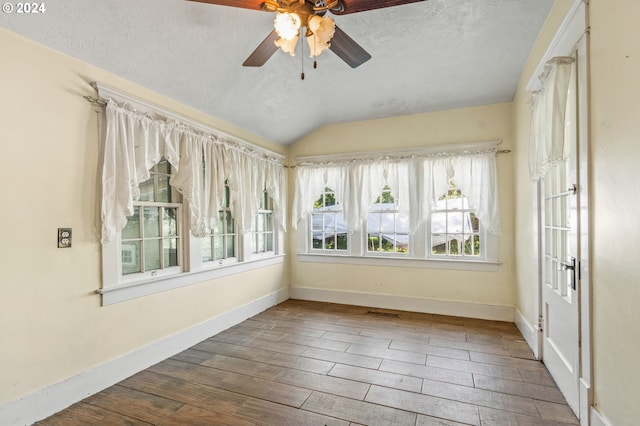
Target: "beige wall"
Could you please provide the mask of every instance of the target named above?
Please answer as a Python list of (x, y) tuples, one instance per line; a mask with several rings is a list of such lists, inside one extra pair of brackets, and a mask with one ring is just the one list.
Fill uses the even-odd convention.
[[(640, 371), (637, 367), (637, 355), (640, 345), (640, 316), (637, 311), (640, 298), (640, 264), (635, 253), (635, 241), (640, 240), (640, 225), (636, 217), (640, 206), (640, 187), (634, 178), (640, 156), (640, 108), (637, 101), (640, 97), (640, 45), (637, 41), (637, 24), (640, 20), (640, 3), (636, 0), (590, 0), (590, 32), (591, 168), (591, 211), (593, 320), (593, 375), (594, 403), (599, 412), (613, 425), (635, 425), (640, 418), (639, 391)], [(534, 325), (536, 281), (534, 255), (534, 187), (527, 177), (527, 152), (529, 129), (528, 95), (524, 88), (572, 1), (557, 0), (525, 67), (514, 103), (514, 117), (516, 157), (516, 198), (517, 308)]]
[[(290, 270), (292, 287), (305, 287), (318, 289), (360, 292), (379, 295), (384, 294), (407, 297), (467, 302), (510, 307), (514, 306), (513, 207), (513, 158), (511, 154), (498, 155), (498, 173), (502, 229), (499, 251), (499, 259), (502, 263), (496, 272), (476, 272), (427, 269), (300, 262), (295, 255), (298, 251), (298, 232), (290, 232)], [(290, 164), (294, 163), (297, 156), (378, 150), (385, 150), (477, 141), (502, 140), (501, 149), (510, 149), (512, 145), (512, 104), (499, 104), (484, 107), (454, 110), (337, 125), (322, 128), (291, 146), (289, 152)], [(290, 183), (294, 180), (293, 172), (290, 177)], [(294, 193), (291, 184), (290, 193)]]
[(640, 19), (640, 3), (636, 0), (591, 0), (591, 103), (593, 255), (593, 320), (595, 405), (615, 425), (637, 424), (640, 420), (640, 370), (637, 366), (640, 347), (640, 265), (636, 242), (640, 240), (640, 223), (637, 218), (640, 207), (640, 187), (636, 175), (640, 158), (640, 47), (638, 36), (638, 23)]
[[(97, 80), (282, 153), (283, 148), (148, 91), (115, 76), (0, 29), (0, 80), (2, 84), (0, 104), (0, 145), (4, 160), (0, 172), (0, 191), (2, 195), (0, 251), (0, 404), (11, 401), (182, 330), (287, 286), (286, 266), (282, 264), (246, 273), (105, 307), (100, 307), (100, 297), (94, 291), (100, 288), (101, 252), (96, 232), (97, 202), (96, 197), (98, 161), (97, 116), (93, 108), (81, 95), (94, 94), (88, 83)], [(73, 227), (73, 248), (56, 249), (57, 227)]]

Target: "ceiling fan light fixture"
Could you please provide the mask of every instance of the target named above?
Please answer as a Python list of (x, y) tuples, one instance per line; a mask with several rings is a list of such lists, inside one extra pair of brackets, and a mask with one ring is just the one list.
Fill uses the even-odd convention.
[(274, 41), (275, 45), (283, 51), (287, 53), (291, 56), (295, 56), (295, 51), (299, 37), (296, 33), (294, 38), (290, 40), (282, 37)]
[(300, 28), (302, 23), (300, 18), (297, 14), (293, 13), (277, 13), (274, 23), (274, 26), (277, 33), (281, 38), (290, 41), (298, 38)]
[(318, 56), (330, 47), (330, 42), (335, 32), (335, 23), (333, 19), (329, 17), (323, 17), (317, 15), (311, 16), (308, 21), (308, 27), (313, 34), (308, 36), (307, 40), (310, 50), (310, 57)]

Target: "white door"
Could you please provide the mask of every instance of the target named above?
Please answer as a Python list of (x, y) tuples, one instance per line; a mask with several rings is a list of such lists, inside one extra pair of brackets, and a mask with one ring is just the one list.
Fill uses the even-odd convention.
[(579, 379), (580, 375), (579, 320), (580, 316), (579, 289), (579, 206), (579, 184), (576, 164), (578, 141), (578, 111), (576, 65), (574, 61), (567, 105), (565, 131), (565, 160), (554, 165), (545, 176), (541, 185), (542, 191), (543, 260), (542, 271), (542, 328), (543, 332), (542, 357), (544, 363), (575, 413), (579, 414)]

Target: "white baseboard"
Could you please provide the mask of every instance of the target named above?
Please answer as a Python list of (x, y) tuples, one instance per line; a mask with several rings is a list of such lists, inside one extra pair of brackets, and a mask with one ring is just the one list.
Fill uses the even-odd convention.
[(591, 426), (611, 426), (611, 424), (595, 407), (591, 407)]
[(82, 372), (65, 380), (35, 392), (20, 399), (0, 406), (0, 425), (7, 426), (28, 425), (45, 418), (140, 371), (145, 369), (247, 319), (289, 298), (289, 287), (274, 292), (180, 332), (91, 369)]
[(536, 359), (540, 359), (539, 348), (539, 331), (530, 323), (527, 320), (517, 308), (515, 311), (515, 323), (517, 327), (532, 350)]
[(388, 309), (437, 314), (481, 319), (514, 322), (514, 307), (441, 300), (382, 294), (376, 294), (346, 291), (321, 289), (304, 287), (290, 287), (290, 298), (295, 299), (318, 301)]

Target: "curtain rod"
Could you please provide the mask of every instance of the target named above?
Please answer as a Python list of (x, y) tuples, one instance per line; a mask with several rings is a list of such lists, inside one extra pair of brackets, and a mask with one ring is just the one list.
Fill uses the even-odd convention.
[[(84, 95), (83, 98), (89, 102), (96, 105), (105, 106), (107, 105), (107, 102), (89, 95)], [(507, 149), (503, 149), (501, 150), (496, 150), (496, 154), (506, 154), (511, 153), (511, 150)], [(296, 168), (296, 165), (288, 166), (289, 165), (284, 165), (285, 168)]]

